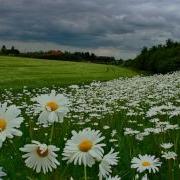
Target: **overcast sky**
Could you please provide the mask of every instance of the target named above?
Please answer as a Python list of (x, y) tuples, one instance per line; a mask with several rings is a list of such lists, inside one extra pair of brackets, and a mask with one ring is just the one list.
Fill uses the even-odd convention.
[(0, 0), (0, 44), (6, 44), (7, 46), (14, 45), (23, 51), (57, 49), (67, 50), (92, 51), (99, 55), (106, 55), (125, 58), (133, 57), (140, 51), (143, 46), (151, 46), (158, 43), (162, 43), (169, 38), (176, 40), (180, 40), (180, 0)]

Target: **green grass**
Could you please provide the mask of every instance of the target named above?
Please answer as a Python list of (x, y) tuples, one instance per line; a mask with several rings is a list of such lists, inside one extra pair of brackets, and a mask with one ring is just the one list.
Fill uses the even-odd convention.
[(0, 88), (20, 88), (24, 86), (34, 87), (38, 87), (56, 85), (64, 85), (73, 84), (88, 83), (94, 80), (100, 80), (102, 81), (109, 80), (120, 77), (130, 77), (134, 76), (138, 74), (136, 71), (121, 67), (111, 65), (107, 65), (88, 63), (76, 62), (60, 61), (44, 60), (27, 58), (15, 57), (0, 56)]

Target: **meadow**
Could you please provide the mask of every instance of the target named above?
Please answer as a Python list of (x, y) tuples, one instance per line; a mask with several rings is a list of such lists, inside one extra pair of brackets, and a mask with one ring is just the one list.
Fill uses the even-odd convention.
[(40, 87), (54, 85), (61, 85), (63, 86), (72, 84), (76, 84), (89, 83), (94, 80), (100, 80), (102, 81), (109, 80), (120, 77), (131, 77), (138, 74), (138, 72), (125, 68), (110, 65), (106, 65), (89, 63), (84, 63), (78, 62), (46, 60), (35, 59), (16, 57), (0, 56), (0, 88), (22, 88), (23, 86), (34, 87)]
[[(29, 180), (79, 180), (83, 179), (88, 180), (100, 180), (104, 179), (111, 180), (136, 180), (140, 179), (161, 180), (180, 180), (180, 132), (179, 128), (180, 122), (180, 72), (176, 72), (164, 75), (140, 76), (134, 71), (113, 66), (80, 63), (33, 60), (20, 59), (17, 65), (14, 61), (16, 58), (9, 58), (1, 57), (0, 62), (3, 66), (0, 71), (1, 78), (0, 84), (7, 89), (1, 88), (0, 101), (0, 168), (0, 175), (3, 179), (22, 180), (26, 179)], [(80, 68), (82, 72), (83, 77), (78, 74)], [(7, 73), (7, 68), (11, 68), (12, 72)], [(65, 74), (72, 70), (75, 73)], [(42, 84), (37, 87), (38, 82)], [(67, 80), (71, 77), (72, 81)], [(33, 79), (30, 79), (30, 73)]]

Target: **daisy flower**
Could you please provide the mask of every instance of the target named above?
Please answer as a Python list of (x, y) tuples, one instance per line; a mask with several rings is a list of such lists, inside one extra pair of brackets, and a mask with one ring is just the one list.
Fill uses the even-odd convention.
[(115, 150), (114, 149), (110, 149), (112, 150), (102, 158), (100, 163), (99, 166), (99, 177), (105, 177), (105, 178), (112, 172), (111, 167), (113, 165), (117, 165), (118, 161), (118, 157), (119, 159), (118, 155), (117, 157), (118, 153), (113, 151)]
[(174, 159), (175, 160), (177, 156), (177, 154), (176, 153), (172, 151), (167, 151), (169, 152), (163, 152), (162, 157), (168, 160), (170, 159)]
[(2, 147), (2, 143), (7, 139), (5, 138), (13, 138), (15, 136), (21, 136), (22, 134), (22, 132), (16, 128), (19, 128), (22, 122), (23, 122), (23, 118), (19, 116), (21, 112), (15, 105), (7, 106), (7, 103), (1, 104), (0, 102), (0, 144)]
[(0, 180), (2, 180), (2, 176), (3, 177), (7, 175), (4, 171), (3, 173), (2, 167), (0, 167)]
[(74, 161), (74, 165), (78, 165), (77, 164), (91, 167), (95, 162), (95, 159), (102, 159), (102, 158), (104, 151), (102, 147), (106, 145), (104, 144), (100, 143), (104, 138), (105, 137), (101, 137), (101, 134), (99, 130), (92, 130), (88, 128), (78, 132), (74, 131), (72, 131), (72, 135), (71, 139), (66, 142), (65, 147), (63, 152), (63, 156), (64, 156), (63, 160), (68, 160), (68, 163), (70, 163)]
[(60, 164), (57, 160), (57, 155), (55, 152), (60, 150), (56, 146), (52, 145), (41, 144), (40, 142), (36, 141), (32, 141), (32, 144), (26, 144), (24, 147), (20, 148), (20, 151), (27, 153), (22, 156), (22, 157), (26, 159), (25, 162), (26, 166), (33, 169), (34, 171), (35, 169), (38, 174), (42, 170), (45, 175), (48, 171), (52, 171), (52, 169), (56, 169), (58, 164), (59, 166)]
[(35, 108), (35, 112), (38, 113), (40, 113), (38, 120), (40, 124), (44, 124), (46, 125), (50, 123), (57, 122), (63, 122), (63, 119), (66, 114), (67, 114), (68, 110), (68, 100), (64, 95), (60, 94), (55, 95), (57, 94), (56, 93), (53, 89), (50, 94), (44, 94), (32, 99), (32, 100), (37, 102), (38, 103)]
[(161, 147), (165, 149), (171, 149), (169, 148), (173, 147), (173, 143), (164, 143), (159, 145), (161, 146)]
[(157, 168), (161, 166), (161, 161), (160, 163), (158, 158), (155, 158), (155, 156), (147, 155), (139, 155), (138, 157), (134, 157), (131, 162), (132, 163), (131, 168), (134, 168), (138, 170), (136, 171), (141, 173), (145, 171), (146, 170), (150, 171), (149, 172), (149, 173), (153, 172), (154, 173), (160, 169)]

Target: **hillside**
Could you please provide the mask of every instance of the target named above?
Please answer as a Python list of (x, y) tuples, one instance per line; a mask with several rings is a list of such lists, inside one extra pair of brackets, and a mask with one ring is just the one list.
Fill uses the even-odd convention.
[(26, 58), (14, 57), (0, 56), (0, 88), (6, 88), (10, 87), (13, 88), (20, 88), (23, 86), (35, 87), (57, 85), (55, 84), (63, 85), (85, 83), (95, 80), (102, 80), (100, 81), (108, 80), (120, 77), (131, 77), (138, 74), (138, 73), (132, 70), (125, 68), (109, 65), (107, 65), (88, 63), (73, 62), (61, 61), (43, 60)]

